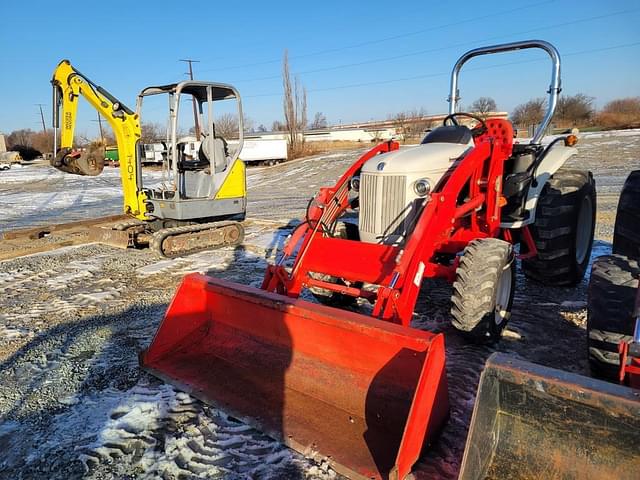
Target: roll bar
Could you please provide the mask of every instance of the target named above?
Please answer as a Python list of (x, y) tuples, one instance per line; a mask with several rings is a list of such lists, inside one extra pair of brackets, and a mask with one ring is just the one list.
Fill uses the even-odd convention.
[(552, 59), (551, 83), (547, 92), (549, 96), (548, 99), (547, 111), (541, 123), (535, 133), (530, 143), (533, 144), (539, 144), (544, 133), (554, 114), (561, 88), (560, 65), (560, 55), (556, 48), (548, 42), (540, 40), (527, 40), (483, 47), (471, 50), (462, 55), (457, 61), (453, 69), (451, 76), (450, 93), (447, 100), (449, 103), (449, 114), (455, 113), (459, 100), (458, 79), (459, 73), (463, 65), (469, 60), (474, 57), (484, 55), (533, 48), (539, 48), (547, 52)]

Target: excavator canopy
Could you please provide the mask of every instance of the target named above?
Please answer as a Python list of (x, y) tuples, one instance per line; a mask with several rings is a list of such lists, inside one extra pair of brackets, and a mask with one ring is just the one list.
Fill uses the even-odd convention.
[(419, 331), (360, 315), (192, 273), (183, 280), (149, 348), (140, 354), (140, 362), (145, 370), (252, 425), (309, 457), (328, 460), (337, 471), (353, 478), (406, 478), (426, 442), (433, 439), (448, 416), (448, 404), (443, 335)]

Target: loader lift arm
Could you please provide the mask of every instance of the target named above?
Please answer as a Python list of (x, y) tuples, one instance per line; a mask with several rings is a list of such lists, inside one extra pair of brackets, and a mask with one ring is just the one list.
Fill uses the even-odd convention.
[[(103, 116), (112, 128), (116, 138), (120, 161), (120, 169), (124, 200), (124, 212), (141, 220), (147, 220), (147, 210), (145, 205), (146, 195), (139, 187), (140, 171), (136, 160), (138, 153), (138, 142), (141, 136), (139, 116), (103, 88), (97, 85), (73, 67), (68, 60), (63, 60), (57, 65), (52, 79), (53, 95), (54, 157), (51, 162), (54, 167), (64, 172), (82, 175), (99, 175), (104, 165), (104, 154), (102, 150), (79, 153), (73, 151), (73, 142), (77, 116), (78, 98), (82, 95), (98, 113)], [(58, 138), (57, 131), (59, 127), (61, 130), (59, 147), (57, 143)], [(59, 123), (62, 110), (62, 125)]]

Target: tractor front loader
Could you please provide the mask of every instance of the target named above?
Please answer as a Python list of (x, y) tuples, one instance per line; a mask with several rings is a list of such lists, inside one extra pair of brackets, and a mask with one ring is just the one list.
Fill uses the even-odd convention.
[[(309, 202), (304, 219), (290, 237), (277, 263), (268, 267), (260, 290), (200, 275), (186, 276), (149, 348), (140, 355), (142, 368), (233, 414), (309, 456), (327, 459), (336, 470), (353, 478), (406, 479), (424, 447), (433, 441), (449, 415), (443, 335), (410, 328), (423, 278), (443, 278), (453, 283), (452, 321), (472, 342), (497, 342), (511, 314), (514, 293), (516, 260), (523, 259), (526, 274), (547, 283), (574, 284), (582, 278), (592, 246), (596, 192), (590, 172), (558, 169), (574, 153), (575, 136), (564, 137), (544, 147), (540, 141), (554, 111), (560, 89), (560, 56), (553, 46), (543, 41), (527, 41), (476, 49), (460, 57), (453, 70), (448, 114), (443, 125), (429, 133), (418, 147), (400, 149), (396, 142), (382, 143), (360, 157), (333, 186), (324, 188)], [(461, 66), (472, 57), (527, 48), (542, 48), (553, 60), (547, 115), (529, 144), (514, 144), (511, 122), (456, 111), (459, 99), (457, 83)], [(299, 298), (304, 289), (316, 296), (320, 305)], [(470, 119), (477, 123), (472, 129), (462, 123)]]
[(495, 353), (487, 361), (481, 377), (459, 477), (460, 480), (486, 480), (495, 479), (528, 480), (536, 479), (563, 480), (603, 479), (630, 480), (637, 479), (640, 468), (638, 445), (640, 438), (640, 404), (637, 391), (580, 375), (534, 364), (500, 353)]

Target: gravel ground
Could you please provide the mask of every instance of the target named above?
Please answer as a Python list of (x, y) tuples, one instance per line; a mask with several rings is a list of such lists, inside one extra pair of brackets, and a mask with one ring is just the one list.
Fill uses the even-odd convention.
[[(270, 168), (249, 170), (249, 218), (244, 248), (202, 253), (175, 260), (159, 260), (147, 251), (124, 251), (100, 245), (84, 245), (0, 262), (0, 449), (0, 478), (14, 479), (87, 478), (292, 478), (336, 478), (328, 465), (314, 463), (245, 425), (138, 370), (136, 353), (148, 345), (181, 277), (187, 272), (200, 271), (245, 284), (259, 286), (265, 267), (290, 229), (291, 220), (301, 217), (308, 198), (320, 187), (334, 181), (358, 155), (350, 152), (315, 157)], [(449, 325), (450, 287), (442, 282), (424, 282), (413, 323), (414, 327), (445, 333), (452, 416), (437, 444), (416, 466), (416, 478), (457, 478), (481, 367), (492, 351), (507, 352), (538, 363), (583, 374), (587, 373), (585, 328), (586, 282), (573, 289), (545, 287), (525, 279), (519, 272), (512, 319), (504, 339), (494, 348), (468, 345)], [(580, 155), (570, 165), (593, 170), (597, 182), (599, 207), (594, 256), (609, 252), (617, 196), (628, 171), (640, 167), (640, 131), (624, 136), (589, 135), (580, 142)], [(26, 227), (42, 222), (35, 210), (20, 210), (16, 195), (64, 195), (66, 204), (49, 201), (46, 218), (61, 221), (78, 219), (78, 208), (95, 212), (83, 199), (92, 196), (90, 182), (84, 190), (66, 191), (69, 175), (51, 180), (47, 170), (33, 167), (33, 182), (4, 182), (0, 172), (0, 228)], [(108, 211), (117, 213), (118, 195), (111, 189), (98, 200)]]

